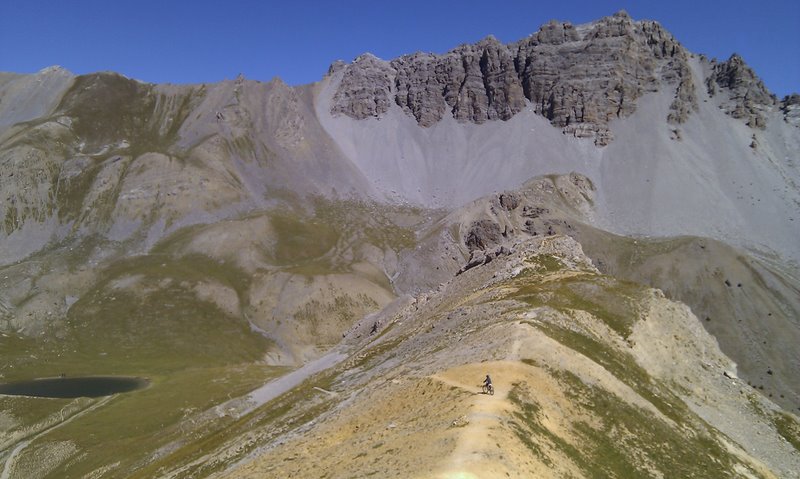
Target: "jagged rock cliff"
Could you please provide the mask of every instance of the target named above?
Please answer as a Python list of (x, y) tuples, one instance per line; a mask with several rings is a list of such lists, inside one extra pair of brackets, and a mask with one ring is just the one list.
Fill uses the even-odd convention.
[[(527, 38), (506, 46), (491, 36), (475, 44), (465, 44), (445, 54), (415, 53), (386, 62), (370, 54), (361, 55), (350, 66), (338, 62), (330, 71), (345, 70), (331, 108), (332, 114), (344, 114), (357, 119), (383, 116), (394, 103), (424, 127), (430, 127), (448, 114), (460, 122), (482, 123), (493, 120), (509, 120), (529, 103), (534, 110), (566, 133), (583, 138), (592, 138), (597, 145), (605, 145), (614, 138), (607, 126), (612, 119), (630, 116), (636, 109), (636, 100), (646, 93), (667, 89), (674, 95), (666, 120), (673, 125), (683, 124), (698, 107), (697, 91), (688, 61), (691, 54), (656, 21), (633, 21), (624, 11), (589, 24), (576, 26), (568, 22), (551, 21)], [(705, 82), (710, 97), (724, 91), (721, 108), (727, 113), (754, 128), (764, 129), (766, 120), (765, 113), (777, 104), (776, 99), (739, 55), (734, 55), (725, 62), (711, 62)]]
[(522, 110), (528, 102), (553, 124), (576, 136), (594, 138), (597, 144), (604, 145), (610, 140), (608, 121), (630, 115), (636, 108), (636, 99), (645, 93), (658, 90), (663, 84), (676, 92), (669, 116), (669, 121), (681, 123), (697, 105), (695, 89), (687, 63), (688, 52), (656, 22), (646, 21), (634, 22), (624, 11), (594, 23), (576, 27), (569, 23), (550, 22), (526, 39), (506, 46), (491, 36), (473, 45), (463, 45), (443, 55), (416, 53), (387, 62), (365, 54), (346, 69), (332, 106), (332, 112), (360, 119), (384, 114), (393, 102), (427, 128), (449, 114), (459, 121), (479, 123), (492, 120), (507, 120)]
[(741, 56), (734, 54), (726, 62), (713, 62), (711, 73), (706, 82), (709, 95), (715, 96), (720, 89), (725, 96), (721, 108), (735, 118), (745, 120), (749, 126), (763, 130), (766, 126), (765, 112), (777, 103), (777, 99), (766, 87), (751, 68), (747, 66)]

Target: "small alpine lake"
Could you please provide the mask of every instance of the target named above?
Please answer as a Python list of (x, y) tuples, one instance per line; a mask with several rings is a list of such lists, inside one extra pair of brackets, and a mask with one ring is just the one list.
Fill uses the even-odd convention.
[(46, 378), (0, 384), (0, 394), (6, 395), (54, 398), (69, 398), (88, 397), (93, 398), (134, 391), (145, 387), (150, 383), (147, 379), (136, 377), (114, 376), (88, 376), (84, 377), (68, 377)]

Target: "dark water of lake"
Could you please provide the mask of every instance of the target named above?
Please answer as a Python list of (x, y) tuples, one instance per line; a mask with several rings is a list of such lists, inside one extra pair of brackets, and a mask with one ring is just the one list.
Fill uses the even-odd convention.
[(132, 391), (146, 387), (149, 383), (146, 379), (134, 377), (110, 377), (93, 376), (89, 377), (70, 377), (39, 379), (0, 384), (0, 394), (9, 395), (56, 398), (99, 397)]

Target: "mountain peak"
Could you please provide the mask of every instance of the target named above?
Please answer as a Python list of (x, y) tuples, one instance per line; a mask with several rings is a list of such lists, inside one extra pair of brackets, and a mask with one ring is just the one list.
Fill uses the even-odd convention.
[(486, 36), (477, 43), (477, 45), (483, 45), (498, 44), (498, 45), (502, 44), (493, 34), (489, 34)]
[(377, 56), (370, 52), (365, 52), (360, 55), (354, 59), (354, 63), (385, 63), (385, 61)]
[(705, 80), (709, 96), (715, 96), (720, 92), (724, 92), (721, 108), (735, 118), (744, 120), (748, 126), (763, 130), (766, 126), (766, 113), (778, 103), (776, 96), (769, 91), (762, 81), (739, 54), (733, 53), (726, 62), (713, 62), (710, 76)]
[(61, 75), (67, 74), (65, 75), (73, 75), (70, 71), (63, 67), (59, 65), (54, 65), (43, 68), (36, 73), (39, 75), (62, 74)]
[(630, 16), (626, 10), (622, 9), (619, 10), (612, 15), (613, 18), (617, 18), (624, 19), (632, 20), (631, 16)]

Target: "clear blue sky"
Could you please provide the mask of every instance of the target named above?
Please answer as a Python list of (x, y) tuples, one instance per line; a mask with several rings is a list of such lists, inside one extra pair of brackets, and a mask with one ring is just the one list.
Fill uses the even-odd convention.
[(800, 91), (800, 0), (717, 0), (625, 1), (584, 0), (525, 1), (519, 0), (476, 1), (400, 0), (277, 1), (63, 0), (0, 0), (0, 71), (33, 72), (50, 65), (61, 65), (76, 73), (111, 70), (148, 82), (194, 83), (219, 81), (242, 73), (250, 79), (267, 80), (278, 75), (291, 85), (318, 81), (332, 61), (340, 58), (349, 61), (366, 50), (386, 59), (417, 51), (445, 52), (461, 43), (474, 42), (491, 33), (506, 43), (529, 35), (550, 19), (584, 23), (625, 8), (634, 19), (653, 19), (662, 23), (691, 51), (722, 59), (737, 51), (778, 96)]

